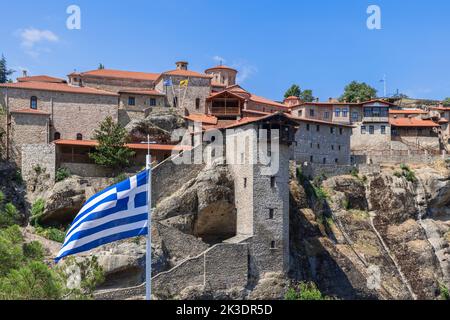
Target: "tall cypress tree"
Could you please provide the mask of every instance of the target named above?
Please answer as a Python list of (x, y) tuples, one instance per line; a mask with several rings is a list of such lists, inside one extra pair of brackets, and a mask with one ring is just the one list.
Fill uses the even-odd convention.
[(5, 83), (9, 81), (9, 76), (13, 74), (16, 71), (7, 68), (7, 63), (6, 58), (2, 55), (1, 59), (0, 60), (0, 83)]

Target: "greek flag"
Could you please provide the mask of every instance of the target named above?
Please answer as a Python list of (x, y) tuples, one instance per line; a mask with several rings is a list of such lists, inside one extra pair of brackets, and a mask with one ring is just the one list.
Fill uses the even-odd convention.
[(164, 80), (164, 86), (172, 86), (172, 80), (171, 79), (168, 79)]
[(148, 179), (148, 169), (124, 181), (110, 187), (95, 195), (86, 202), (81, 210), (75, 218), (66, 235), (64, 243), (55, 261), (57, 262), (67, 256), (87, 251), (105, 244), (128, 238), (147, 235), (148, 231), (148, 199), (147, 195)]

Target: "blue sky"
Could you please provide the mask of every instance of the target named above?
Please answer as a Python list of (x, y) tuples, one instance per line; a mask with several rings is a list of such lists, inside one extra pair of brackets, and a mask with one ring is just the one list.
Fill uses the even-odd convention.
[[(83, 71), (96, 68), (101, 61), (108, 68), (137, 71), (158, 72), (173, 69), (175, 60), (189, 60), (191, 70), (201, 71), (218, 63), (217, 57), (224, 58), (224, 63), (240, 69), (242, 86), (256, 94), (279, 100), (291, 83), (297, 83), (303, 88), (309, 88), (323, 100), (341, 95), (345, 85), (352, 80), (364, 81), (374, 86), (382, 93), (383, 84), (378, 81), (387, 74), (388, 93), (394, 93), (396, 89), (413, 97), (441, 99), (450, 95), (449, 59), (450, 45), (450, 2), (446, 0), (371, 0), (295, 0), (251, 0), (247, 1), (177, 0), (129, 0), (125, 1), (87, 0), (58, 1), (50, 0), (30, 1), (1, 1), (2, 14), (2, 27), (0, 31), (0, 52), (5, 55), (11, 67), (17, 69), (26, 68), (32, 74), (46, 74), (63, 77), (74, 70)], [(372, 4), (380, 6), (382, 15), (382, 30), (370, 30), (366, 27), (367, 7)], [(66, 8), (74, 3), (81, 8), (81, 30), (67, 30), (66, 25)]]

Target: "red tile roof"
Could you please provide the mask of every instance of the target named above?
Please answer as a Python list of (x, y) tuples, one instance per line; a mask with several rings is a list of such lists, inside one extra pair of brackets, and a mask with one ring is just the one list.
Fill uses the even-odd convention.
[(13, 113), (26, 114), (41, 115), (48, 116), (51, 114), (43, 111), (29, 108), (30, 109), (13, 110), (9, 112)]
[(420, 109), (414, 109), (406, 110), (408, 109), (398, 110), (394, 110), (392, 109), (388, 111), (390, 112), (388, 113), (393, 114), (427, 114), (428, 112), (424, 110)]
[(430, 120), (424, 120), (416, 118), (400, 118), (394, 119), (390, 118), (390, 123), (392, 126), (399, 127), (439, 127), (439, 124), (436, 123)]
[(448, 123), (449, 123), (449, 120), (445, 119), (446, 118), (442, 118), (437, 122), (441, 124)]
[(143, 90), (123, 90), (119, 91), (119, 93), (132, 94), (140, 95), (157, 96), (165, 96), (165, 94), (160, 92), (156, 90), (147, 90), (141, 89)]
[(226, 87), (228, 86), (217, 82), (212, 81), (211, 84), (211, 86), (216, 87)]
[(163, 75), (179, 76), (186, 77), (209, 78), (210, 80), (212, 77), (213, 76), (188, 70), (183, 70), (177, 69), (175, 70), (167, 71), (162, 74)]
[(268, 105), (284, 109), (289, 109), (286, 105), (279, 103), (269, 99), (251, 94), (250, 100), (254, 102)]
[[(98, 146), (98, 142), (94, 140), (66, 140), (62, 139), (54, 141), (55, 145), (76, 146), (80, 146), (93, 147)], [(173, 145), (157, 144), (150, 144), (150, 150), (170, 151), (173, 150), (181, 151), (185, 150), (189, 150), (192, 148), (188, 146)], [(132, 143), (130, 144), (126, 144), (127, 147), (134, 150), (148, 150), (148, 144), (142, 144)]]
[(39, 82), (58, 83), (66, 83), (66, 81), (64, 79), (52, 77), (45, 75), (41, 75), (37, 76), (21, 77), (17, 78), (18, 83), (19, 82)]
[(306, 105), (325, 106), (341, 105), (356, 106), (362, 106), (368, 104), (377, 103), (375, 102), (386, 104), (390, 106), (398, 106), (396, 105), (391, 103), (380, 99), (373, 99), (375, 100), (371, 100), (358, 103), (342, 102), (329, 102), (331, 101), (325, 102), (303, 102), (297, 105), (292, 106), (290, 107), (291, 109), (297, 107)]
[(156, 81), (161, 74), (153, 73), (137, 72), (131, 71), (127, 71), (108, 69), (100, 69), (98, 70), (94, 70), (80, 73), (82, 74), (79, 75), (83, 76), (102, 77), (106, 78), (129, 79), (133, 80), (150, 81)]
[(233, 68), (223, 65), (218, 65), (220, 66), (213, 67), (206, 70), (205, 69), (205, 73), (209, 72), (210, 71), (223, 69), (225, 70), (229, 70), (237, 72), (237, 70)]
[(206, 124), (216, 125), (218, 123), (218, 119), (217, 117), (203, 114), (191, 114), (187, 116), (186, 115), (185, 119), (195, 122), (200, 122)]
[(109, 96), (118, 96), (118, 94), (92, 88), (71, 86), (67, 84), (59, 83), (35, 82), (20, 82), (18, 83), (12, 83), (0, 84), (0, 88), (24, 89), (33, 90), (38, 90), (49, 91), (70, 93), (79, 94), (89, 94)]

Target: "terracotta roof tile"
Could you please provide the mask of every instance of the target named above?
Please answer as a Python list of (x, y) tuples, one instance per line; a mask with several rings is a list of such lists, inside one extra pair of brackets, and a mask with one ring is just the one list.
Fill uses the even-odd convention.
[(40, 82), (59, 83), (66, 83), (65, 79), (57, 78), (45, 75), (40, 75), (38, 76), (21, 77), (17, 78), (18, 83), (19, 82)]
[(43, 111), (29, 108), (30, 109), (13, 110), (9, 112), (13, 113), (26, 114), (43, 115), (48, 116), (51, 114)]
[(142, 89), (144, 90), (122, 90), (118, 92), (120, 93), (133, 94), (140, 95), (157, 96), (165, 96), (165, 94), (160, 92), (156, 90), (146, 90)]
[(205, 74), (196, 72), (195, 71), (185, 70), (181, 70), (177, 69), (175, 70), (167, 71), (162, 74), (164, 75), (168, 75), (177, 76), (188, 77), (207, 78), (212, 78), (212, 76), (210, 75)]
[(220, 66), (213, 67), (206, 70), (205, 69), (205, 73), (210, 72), (208, 71), (218, 70), (222, 70), (220, 69), (227, 70), (231, 70), (237, 72), (237, 70), (233, 68), (223, 65), (218, 65)]
[(190, 115), (185, 117), (185, 119), (195, 122), (200, 122), (206, 124), (216, 125), (218, 123), (218, 119), (217, 117), (203, 114), (190, 114)]
[(406, 109), (398, 110), (394, 110), (392, 109), (388, 111), (390, 112), (388, 113), (393, 114), (427, 114), (428, 112), (424, 110), (418, 109), (412, 109), (408, 110)]
[(398, 118), (396, 119), (390, 119), (390, 123), (392, 126), (399, 127), (439, 127), (439, 124), (436, 123), (430, 120), (424, 120), (416, 118)]
[(142, 72), (126, 71), (110, 69), (101, 69), (99, 70), (94, 70), (81, 73), (81, 76), (88, 76), (101, 77), (110, 78), (127, 79), (147, 81), (156, 81), (161, 74), (155, 73), (148, 73)]
[(257, 96), (252, 94), (250, 98), (253, 102), (269, 105), (277, 107), (284, 109), (288, 109), (289, 108), (285, 105), (263, 97)]
[(33, 90), (38, 90), (49, 91), (70, 93), (79, 94), (90, 94), (110, 96), (119, 96), (115, 93), (109, 92), (92, 88), (71, 86), (67, 84), (59, 83), (37, 82), (21, 82), (17, 83), (0, 84), (0, 88), (24, 89)]

